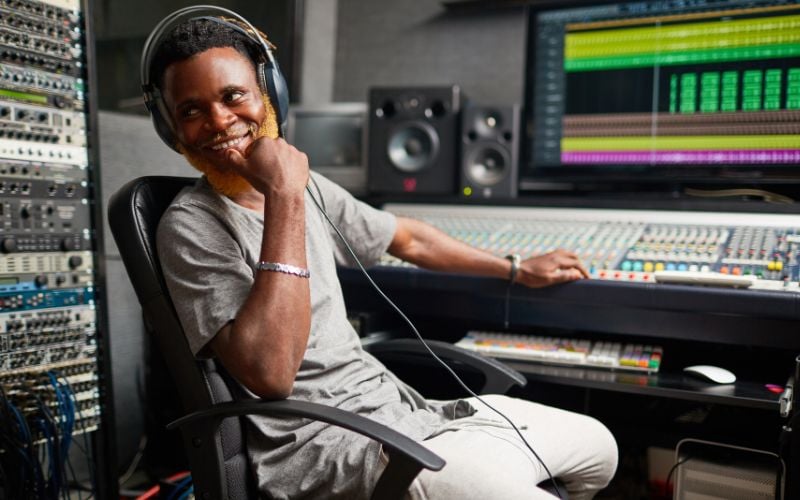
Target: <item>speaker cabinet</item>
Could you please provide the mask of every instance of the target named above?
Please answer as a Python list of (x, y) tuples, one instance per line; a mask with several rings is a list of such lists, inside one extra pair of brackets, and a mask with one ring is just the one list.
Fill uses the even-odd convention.
[(469, 106), (464, 108), (462, 117), (460, 191), (461, 197), (469, 199), (496, 198), (515, 198), (517, 193), (518, 159), (519, 154), (520, 118), (519, 106)]
[(459, 86), (442, 87), (372, 88), (369, 95), (370, 116), (369, 121), (368, 187), (370, 192), (391, 194), (410, 193), (451, 195), (455, 193), (458, 164), (458, 142), (461, 99)]

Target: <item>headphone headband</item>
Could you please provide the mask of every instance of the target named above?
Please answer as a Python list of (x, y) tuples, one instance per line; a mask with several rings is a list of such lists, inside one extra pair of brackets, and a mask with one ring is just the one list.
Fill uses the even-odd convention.
[[(247, 20), (235, 12), (225, 8), (211, 5), (196, 5), (180, 9), (168, 15), (157, 24), (146, 40), (143, 49), (140, 64), (140, 73), (143, 86), (147, 84), (153, 85), (150, 79), (150, 72), (153, 54), (159, 45), (164, 35), (183, 21), (198, 18), (204, 18), (224, 24), (241, 33), (259, 45), (270, 62), (275, 62), (271, 47), (261, 36), (258, 30)], [(240, 22), (246, 26), (248, 30), (219, 18), (223, 15), (230, 17)], [(198, 15), (203, 12), (217, 15)]]
[[(175, 27), (183, 22), (196, 19), (204, 19), (221, 24), (242, 34), (256, 46), (264, 57), (264, 61), (255, 61), (258, 79), (263, 91), (266, 92), (276, 113), (279, 133), (283, 136), (289, 103), (288, 89), (272, 51), (271, 45), (250, 22), (238, 14), (226, 8), (209, 5), (197, 5), (180, 9), (168, 15), (158, 23), (145, 41), (140, 62), (140, 75), (145, 104), (150, 112), (157, 132), (167, 145), (176, 150), (176, 139), (174, 135), (174, 128), (163, 102), (162, 94), (156, 82), (152, 81), (151, 68), (154, 55), (160, 45), (163, 38)], [(223, 18), (223, 15), (242, 24), (240, 25)]]

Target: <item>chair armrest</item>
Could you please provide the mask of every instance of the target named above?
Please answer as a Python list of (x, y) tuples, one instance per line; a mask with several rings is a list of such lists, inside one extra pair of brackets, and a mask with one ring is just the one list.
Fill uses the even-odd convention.
[(210, 435), (208, 426), (216, 427), (222, 419), (229, 417), (261, 414), (275, 416), (295, 416), (317, 420), (341, 427), (363, 435), (381, 443), (389, 454), (390, 459), (374, 490), (372, 499), (402, 499), (411, 482), (422, 468), (437, 471), (444, 467), (446, 461), (419, 443), (387, 426), (357, 414), (321, 404), (295, 400), (271, 400), (248, 399), (237, 401), (221, 403), (188, 414), (168, 424), (167, 429), (182, 427), (200, 426), (200, 435)]
[[(521, 373), (498, 361), (456, 346), (450, 343), (433, 340), (426, 340), (427, 344), (435, 354), (444, 360), (458, 362), (481, 372), (485, 378), (484, 386), (479, 392), (483, 394), (504, 394), (513, 386), (525, 387), (527, 380)], [(418, 339), (393, 339), (376, 342), (366, 347), (369, 352), (379, 358), (384, 354), (409, 354), (430, 357), (430, 354)]]

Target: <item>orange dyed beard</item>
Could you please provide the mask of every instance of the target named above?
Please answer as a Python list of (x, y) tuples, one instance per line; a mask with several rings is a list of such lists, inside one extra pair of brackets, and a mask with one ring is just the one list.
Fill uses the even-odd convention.
[[(210, 185), (218, 192), (229, 197), (233, 197), (251, 189), (251, 184), (244, 178), (228, 167), (215, 165), (200, 155), (188, 150), (183, 144), (178, 143), (177, 148), (190, 164), (205, 175)], [(265, 137), (274, 139), (279, 137), (276, 113), (267, 95), (262, 95), (266, 113), (265, 117), (254, 135), (254, 139)]]

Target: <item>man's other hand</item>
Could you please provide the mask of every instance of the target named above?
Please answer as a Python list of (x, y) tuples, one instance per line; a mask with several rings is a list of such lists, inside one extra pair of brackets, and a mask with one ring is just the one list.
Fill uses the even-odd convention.
[(546, 254), (522, 260), (515, 282), (534, 288), (544, 287), (550, 285), (567, 282), (590, 277), (589, 273), (575, 253), (562, 249), (558, 249)]

